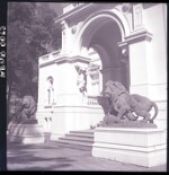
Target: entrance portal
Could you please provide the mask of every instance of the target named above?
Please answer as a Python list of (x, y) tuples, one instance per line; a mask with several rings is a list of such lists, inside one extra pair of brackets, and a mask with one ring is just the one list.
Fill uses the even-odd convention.
[[(121, 53), (121, 49), (119, 48), (118, 43), (122, 41), (122, 35), (120, 30), (119, 27), (116, 22), (109, 18), (104, 18), (104, 20), (99, 18), (94, 21), (88, 25), (88, 26), (83, 33), (81, 37), (81, 53), (84, 53), (88, 55), (91, 59), (91, 63), (96, 63), (100, 68), (100, 74), (101, 78), (99, 78), (100, 82), (100, 86), (103, 86), (99, 89), (104, 89), (104, 84), (109, 80), (117, 81), (121, 82), (129, 91), (129, 60), (127, 55), (125, 56)], [(94, 52), (90, 53), (92, 49)], [(97, 21), (100, 20), (100, 22)], [(100, 63), (99, 61), (100, 58)]]

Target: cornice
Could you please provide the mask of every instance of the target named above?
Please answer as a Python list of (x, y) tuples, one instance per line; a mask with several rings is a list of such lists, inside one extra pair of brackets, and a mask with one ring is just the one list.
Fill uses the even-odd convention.
[(146, 30), (138, 30), (140, 31), (136, 31), (134, 32), (130, 35), (126, 37), (125, 36), (125, 41), (121, 42), (118, 43), (119, 48), (120, 47), (124, 47), (129, 44), (136, 43), (142, 41), (149, 41), (149, 43), (152, 39), (153, 35), (149, 32)]
[(152, 34), (146, 30), (142, 30), (144, 31), (138, 31), (133, 33), (129, 36), (125, 37), (125, 41), (130, 44), (131, 43), (139, 42), (141, 40), (151, 41), (152, 39)]
[(93, 5), (93, 3), (86, 3), (84, 4), (83, 4), (79, 6), (64, 14), (56, 18), (55, 23), (55, 24), (67, 19), (67, 18), (71, 17), (71, 16), (76, 14), (80, 11), (82, 11), (89, 7)]
[(47, 62), (42, 63), (38, 66), (40, 67), (44, 67), (52, 64), (59, 64), (57, 65), (65, 63), (70, 63), (81, 62), (86, 63), (88, 64), (91, 60), (92, 59), (88, 58), (78, 55), (70, 57), (66, 56), (61, 56), (58, 58), (54, 59), (50, 61), (50, 60)]

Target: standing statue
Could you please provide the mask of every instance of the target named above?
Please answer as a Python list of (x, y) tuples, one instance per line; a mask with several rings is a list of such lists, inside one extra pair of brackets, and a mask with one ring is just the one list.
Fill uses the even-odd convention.
[(48, 84), (48, 90), (47, 88), (48, 96), (48, 104), (54, 104), (54, 87), (53, 86), (54, 80), (52, 76), (50, 76), (47, 78)]
[[(109, 107), (108, 114), (109, 115), (112, 108), (114, 108), (117, 112), (118, 113), (116, 117), (119, 122), (123, 120), (124, 119), (128, 121), (138, 121), (139, 117), (143, 117), (143, 120), (141, 120), (142, 122), (147, 123), (153, 123), (158, 113), (158, 108), (156, 104), (147, 98), (140, 95), (134, 94), (130, 95), (126, 89), (120, 82), (114, 81), (109, 80), (106, 84), (106, 89), (105, 87), (104, 95), (110, 98), (111, 103)], [(150, 112), (153, 106), (155, 110), (155, 113), (152, 118)]]

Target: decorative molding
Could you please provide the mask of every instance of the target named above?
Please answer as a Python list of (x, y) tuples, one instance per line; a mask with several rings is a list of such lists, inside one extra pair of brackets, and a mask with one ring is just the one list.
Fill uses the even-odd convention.
[[(68, 62), (69, 63), (73, 63), (79, 61), (77, 62), (81, 62), (89, 64), (89, 63), (91, 60), (92, 59), (88, 58), (78, 55), (70, 57), (66, 55), (61, 55), (56, 58), (55, 58), (51, 60), (49, 60), (49, 55), (45, 55), (44, 57), (43, 55), (43, 60), (44, 58), (46, 59), (45, 62), (40, 63), (39, 66), (40, 68), (53, 64), (57, 63), (55, 64), (60, 64)], [(42, 60), (42, 57), (41, 58)]]
[(116, 44), (121, 48), (121, 54), (126, 58), (128, 55), (128, 43), (124, 41), (125, 42), (120, 42)]
[(128, 43), (125, 41), (121, 42), (119, 42), (117, 43), (118, 47), (123, 48), (128, 46)]
[(82, 4), (79, 6), (66, 13), (62, 15), (57, 18), (56, 17), (55, 24), (61, 22), (61, 21), (66, 19), (72, 16), (73, 15), (77, 14), (79, 11), (82, 11), (89, 7), (93, 5), (95, 3), (86, 3)]
[(149, 43), (152, 39), (153, 35), (149, 32), (146, 30), (139, 30), (141, 31), (134, 32), (129, 36), (125, 37), (125, 41), (117, 43), (119, 44), (117, 45), (123, 49), (124, 48), (125, 48), (130, 44), (142, 41), (146, 40), (144, 41), (149, 41)]
[(135, 42), (139, 42), (141, 40), (151, 41), (152, 40), (152, 36), (153, 36), (151, 33), (146, 30), (141, 31), (135, 32), (129, 36), (126, 37), (125, 40), (128, 44)]
[(54, 64), (54, 61), (50, 61), (50, 62), (43, 63), (39, 65), (39, 68), (45, 67), (50, 65)]
[(83, 57), (79, 55), (71, 57), (63, 57), (59, 59), (55, 60), (55, 63), (59, 64), (66, 63), (66, 62), (69, 63), (81, 62), (86, 63), (88, 63), (92, 60), (89, 58)]
[(51, 57), (49, 56), (58, 56), (61, 52), (61, 50), (58, 50), (51, 52), (47, 54), (43, 55), (39, 57), (39, 60), (47, 60)]
[(132, 11), (132, 4), (130, 3), (124, 3), (122, 6), (122, 12), (127, 13), (131, 13)]

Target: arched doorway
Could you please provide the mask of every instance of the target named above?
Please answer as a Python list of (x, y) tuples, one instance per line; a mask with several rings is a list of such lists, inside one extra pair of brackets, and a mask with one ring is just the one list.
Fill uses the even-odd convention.
[[(116, 21), (110, 18), (106, 17), (100, 17), (91, 22), (85, 29), (81, 35), (80, 44), (81, 52), (83, 52), (83, 50), (88, 51), (92, 49), (99, 55), (101, 62), (101, 67), (100, 71), (102, 75), (102, 79), (101, 77), (102, 83), (102, 88), (104, 88), (104, 84), (109, 80), (117, 81), (121, 82), (129, 91), (129, 61), (128, 56), (124, 56), (121, 51), (121, 50), (117, 44), (123, 40), (123, 35), (121, 30), (119, 26)], [(93, 59), (91, 54), (89, 58)]]

